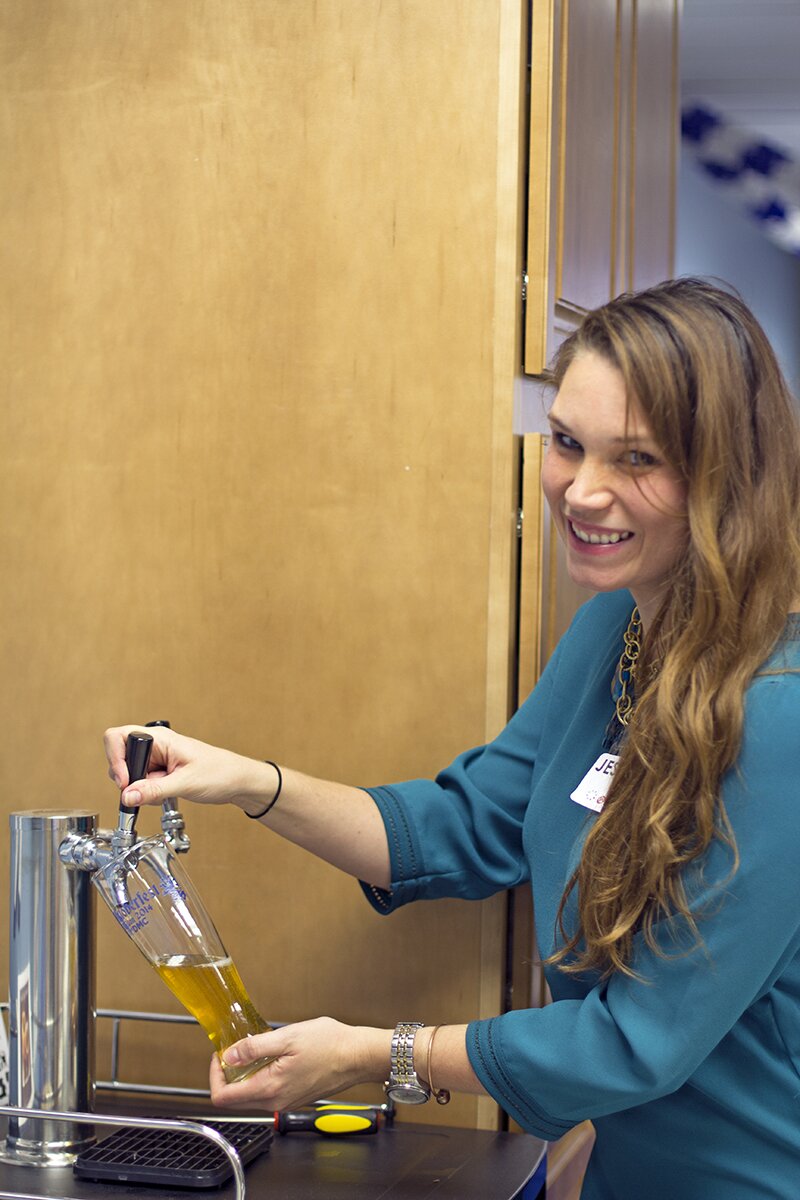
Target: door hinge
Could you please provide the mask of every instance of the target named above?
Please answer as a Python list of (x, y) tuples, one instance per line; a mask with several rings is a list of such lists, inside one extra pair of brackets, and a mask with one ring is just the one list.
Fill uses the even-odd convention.
[(516, 512), (515, 533), (517, 538), (521, 539), (523, 532), (524, 511), (520, 506)]

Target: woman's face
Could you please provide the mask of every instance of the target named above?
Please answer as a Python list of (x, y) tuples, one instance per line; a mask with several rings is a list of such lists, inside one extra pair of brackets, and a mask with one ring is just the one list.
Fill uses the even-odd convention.
[(627, 404), (622, 374), (599, 354), (587, 351), (579, 353), (567, 370), (549, 415), (552, 433), (543, 468), (543, 488), (567, 552), (567, 566), (573, 581), (595, 592), (628, 588), (633, 594), (645, 625), (655, 616), (674, 569), (687, 545), (686, 486), (674, 469), (667, 464), (637, 403)]

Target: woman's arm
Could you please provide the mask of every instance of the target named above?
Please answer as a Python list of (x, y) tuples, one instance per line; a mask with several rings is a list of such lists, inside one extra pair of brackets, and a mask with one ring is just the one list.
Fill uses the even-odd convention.
[[(274, 1061), (241, 1083), (226, 1084), (218, 1056), (212, 1058), (210, 1080), (212, 1102), (221, 1107), (262, 1107), (269, 1111), (289, 1110), (331, 1095), (357, 1084), (369, 1083), (383, 1085), (389, 1076), (392, 1030), (349, 1026), (326, 1017), (294, 1024), (244, 1040), (224, 1052), (227, 1065), (245, 1064), (259, 1058), (272, 1057)], [(436, 1088), (484, 1095), (488, 1095), (470, 1065), (466, 1048), (466, 1025), (439, 1026), (431, 1056), (430, 1073)], [(431, 1083), (428, 1073), (428, 1045), (435, 1029), (425, 1026), (416, 1034), (414, 1050), (415, 1069), (422, 1082)]]
[[(110, 776), (122, 790), (122, 799), (130, 806), (158, 804), (175, 795), (193, 802), (216, 804), (232, 803), (251, 816), (260, 813), (276, 796), (279, 780), (275, 766), (212, 746), (163, 727), (122, 726), (107, 730), (104, 738)], [(359, 788), (316, 779), (292, 770), (280, 768), (283, 779), (279, 799), (260, 822), (282, 836), (351, 875), (382, 888), (390, 887), (389, 851), (383, 820), (371, 796)], [(147, 779), (129, 786), (125, 750), (128, 733), (145, 731), (154, 737)]]

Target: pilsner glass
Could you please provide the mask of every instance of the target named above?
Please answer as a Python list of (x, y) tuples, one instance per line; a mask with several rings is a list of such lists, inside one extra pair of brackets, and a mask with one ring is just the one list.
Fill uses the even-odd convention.
[(265, 1058), (237, 1067), (226, 1066), (223, 1051), (236, 1041), (271, 1029), (254, 1006), (195, 887), (162, 836), (137, 841), (136, 845), (118, 854), (109, 865), (93, 872), (92, 879), (114, 917), (173, 993), (203, 1027), (219, 1055), (227, 1082), (241, 1081), (273, 1060)]

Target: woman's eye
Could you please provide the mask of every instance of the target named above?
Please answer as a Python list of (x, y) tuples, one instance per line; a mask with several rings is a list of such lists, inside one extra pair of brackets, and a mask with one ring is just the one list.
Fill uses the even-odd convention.
[(562, 450), (573, 452), (581, 449), (580, 443), (566, 433), (558, 431), (553, 431), (552, 435), (554, 443)]
[(636, 449), (631, 449), (625, 452), (625, 460), (627, 465), (634, 467), (651, 467), (655, 465), (657, 460), (652, 454)]

